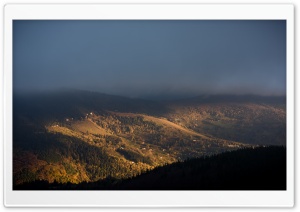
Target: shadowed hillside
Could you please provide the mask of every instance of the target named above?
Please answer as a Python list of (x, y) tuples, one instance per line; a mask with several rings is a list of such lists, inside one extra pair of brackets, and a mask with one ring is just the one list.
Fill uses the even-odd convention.
[(213, 156), (190, 159), (183, 162), (177, 162), (172, 164), (159, 167), (133, 178), (125, 180), (118, 180), (110, 177), (100, 181), (92, 183), (69, 184), (62, 184), (56, 183), (50, 184), (45, 181), (39, 181), (22, 185), (15, 188), (23, 190), (30, 189), (44, 190), (53, 189), (63, 189), (70, 190), (74, 189), (85, 190), (139, 190), (286, 190), (286, 148), (282, 147), (259, 147), (252, 149), (242, 149)]

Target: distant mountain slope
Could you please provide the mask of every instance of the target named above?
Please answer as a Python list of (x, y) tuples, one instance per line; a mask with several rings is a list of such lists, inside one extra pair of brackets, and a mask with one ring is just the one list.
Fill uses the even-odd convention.
[(250, 144), (269, 145), (285, 145), (286, 141), (286, 97), (241, 96), (233, 96), (228, 95), (220, 96), (206, 96), (178, 101), (171, 101), (167, 103), (170, 112), (167, 113), (165, 117), (169, 120), (197, 132), (215, 137), (238, 142)]
[(28, 95), (14, 94), (13, 103), (13, 108), (15, 113), (18, 114), (30, 115), (32, 119), (48, 121), (51, 119), (57, 119), (62, 120), (66, 117), (72, 117), (77, 118), (91, 111), (96, 111), (103, 114), (106, 110), (124, 112), (145, 113), (154, 115), (155, 114), (159, 115), (166, 113), (168, 109), (162, 104), (158, 102), (146, 100), (129, 98), (120, 96), (110, 95), (95, 92), (75, 90), (61, 90), (58, 91), (39, 93)]
[[(259, 101), (242, 97), (238, 97), (232, 102), (224, 102), (222, 97), (214, 97), (214, 102), (202, 100), (198, 103), (193, 100), (171, 101), (159, 102), (128, 98), (84, 91), (64, 91), (31, 95), (14, 95), (13, 104), (13, 112), (14, 184), (39, 180), (55, 181), (63, 183), (69, 182), (78, 183), (85, 181), (91, 182), (104, 179), (110, 176), (117, 179), (122, 179), (135, 176), (147, 170), (151, 170), (158, 166), (205, 155), (210, 155), (240, 148), (261, 145), (285, 145), (285, 115), (285, 105), (281, 101), (259, 98)], [(215, 99), (219, 99), (217, 104)]]
[(286, 103), (286, 96), (270, 96), (250, 95), (232, 95), (226, 94), (220, 95), (222, 94), (217, 94), (215, 95), (202, 95), (194, 97), (176, 100), (169, 100), (168, 102), (176, 104), (187, 105), (192, 105), (196, 103), (245, 103), (270, 104), (285, 105)]
[(263, 147), (242, 149), (211, 156), (192, 159), (182, 162), (178, 162), (168, 165), (156, 168), (131, 179), (123, 180), (118, 180), (110, 177), (106, 179), (91, 183), (71, 184), (57, 184), (59, 183), (50, 184), (44, 181), (38, 181), (18, 186), (14, 189), (24, 190), (29, 189), (46, 190), (50, 189), (83, 190), (286, 190), (286, 147), (273, 146), (271, 147)]

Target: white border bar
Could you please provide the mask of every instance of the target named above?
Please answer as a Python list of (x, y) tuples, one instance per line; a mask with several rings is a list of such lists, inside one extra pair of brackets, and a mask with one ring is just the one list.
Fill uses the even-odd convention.
[(257, 19), (261, 20), (266, 19), (286, 19), (288, 14), (293, 10), (293, 5), (287, 5), (281, 4), (273, 5), (263, 4), (259, 5), (251, 4), (247, 5), (247, 4), (240, 5), (236, 4), (59, 4), (26, 4), (22, 5), (16, 4), (9, 4), (5, 6), (5, 17), (11, 19), (49, 19), (53, 20), (58, 19), (75, 19), (79, 20), (94, 19), (109, 19), (113, 20), (118, 19), (142, 19), (146, 20), (167, 19), (202, 19), (211, 20), (226, 19), (228, 20)]

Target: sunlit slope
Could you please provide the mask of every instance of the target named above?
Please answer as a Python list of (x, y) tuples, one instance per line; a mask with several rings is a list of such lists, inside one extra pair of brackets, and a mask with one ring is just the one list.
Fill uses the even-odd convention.
[(94, 181), (111, 177), (121, 179), (135, 176), (145, 171), (163, 165), (190, 158), (210, 155), (258, 144), (265, 145), (272, 145), (285, 144), (285, 104), (282, 99), (268, 98), (253, 99), (238, 97), (224, 101), (225, 100), (219, 97), (214, 99), (188, 100), (160, 102), (133, 99), (90, 92), (71, 92), (55, 93), (32, 96), (14, 96), (13, 138), (14, 158), (14, 184), (41, 179), (50, 181), (79, 183), (85, 181)]
[(177, 130), (188, 135), (209, 139), (210, 138), (204, 135), (193, 131), (189, 129), (183, 127), (177, 124), (167, 120), (164, 118), (159, 118), (152, 116), (140, 114), (128, 113), (122, 113), (112, 112), (112, 114), (115, 114), (119, 116), (126, 117), (142, 117), (143, 119), (143, 120), (152, 122), (158, 125), (158, 126), (162, 126), (170, 129), (171, 130)]
[[(189, 158), (217, 153), (246, 146), (240, 143), (228, 141), (221, 139), (204, 136), (202, 134), (194, 132), (164, 119), (141, 114), (108, 112), (106, 115), (98, 115), (94, 112), (92, 114), (78, 119), (70, 118), (66, 118), (62, 121), (46, 125), (44, 130), (35, 131), (29, 136), (29, 140), (21, 138), (19, 142), (28, 142), (28, 146), (22, 147), (39, 162), (32, 165), (25, 162), (29, 157), (19, 157), (23, 154), (14, 154), (14, 171), (16, 178), (15, 184), (30, 181), (37, 179), (45, 180), (52, 182), (56, 181), (65, 183), (67, 182), (78, 183), (84, 181), (93, 181), (112, 176), (116, 178), (126, 178), (134, 176), (146, 170), (152, 169), (158, 166)], [(19, 152), (24, 152), (20, 148)], [(22, 166), (18, 166), (21, 162)], [(29, 132), (22, 132), (26, 134)]]
[(109, 148), (121, 154), (126, 158), (129, 159), (127, 151), (142, 155), (147, 156), (152, 163), (158, 165), (162, 163), (167, 163), (178, 160), (204, 154), (209, 154), (223, 151), (229, 148), (246, 146), (240, 143), (212, 137), (206, 136), (188, 129), (162, 118), (142, 114), (113, 112), (107, 111), (106, 115), (99, 115), (93, 111), (80, 120), (70, 119), (60, 124), (56, 124), (47, 128), (51, 132), (60, 133), (71, 136), (73, 135), (84, 140), (92, 145)]

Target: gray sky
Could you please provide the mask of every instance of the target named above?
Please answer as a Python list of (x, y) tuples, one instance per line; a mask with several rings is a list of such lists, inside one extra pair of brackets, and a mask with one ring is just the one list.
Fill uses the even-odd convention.
[(243, 94), (284, 95), (286, 90), (286, 22), (278, 20), (268, 21), (187, 21), (122, 21), (23, 21), (19, 20), (13, 22), (13, 87), (16, 92), (65, 88), (71, 88), (96, 91), (133, 97), (147, 97), (164, 96), (168, 97), (191, 96), (203, 94)]

